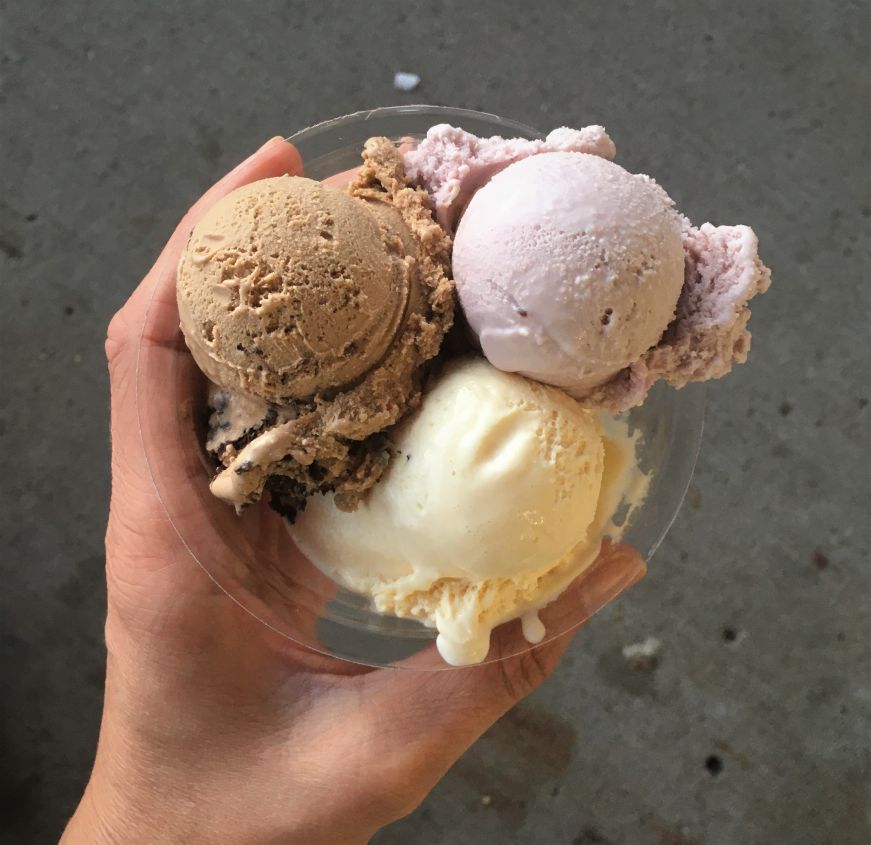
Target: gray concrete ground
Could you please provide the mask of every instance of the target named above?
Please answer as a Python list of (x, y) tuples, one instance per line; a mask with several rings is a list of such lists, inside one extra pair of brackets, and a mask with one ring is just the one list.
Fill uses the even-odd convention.
[[(556, 678), (495, 726), (456, 766), (415, 814), (375, 837), (378, 844), (480, 842), (561, 845), (857, 844), (870, 842), (871, 624), (869, 617), (869, 317), (869, 6), (859, 2), (527, 3), (497, 2), (309, 3), (198, 1), (158, 5), (104, 1), (2, 3), (2, 404), (2, 713), (0, 840), (42, 844), (55, 840), (86, 779), (97, 733), (103, 675), (103, 547), (108, 488), (107, 385), (101, 345), (106, 323), (150, 265), (175, 222), (201, 190), (271, 134), (288, 133), (323, 118), (371, 106), (422, 101), (491, 110), (542, 127), (602, 122), (612, 131), (624, 165), (656, 175), (692, 219), (753, 224), (774, 274), (774, 289), (755, 309), (752, 362), (712, 389), (704, 448), (687, 503), (644, 582), (599, 616), (576, 638)], [(634, 670), (621, 658), (621, 647), (650, 635), (664, 643), (657, 668)], [(404, 95), (391, 88), (397, 69), (421, 74), (420, 89)]]

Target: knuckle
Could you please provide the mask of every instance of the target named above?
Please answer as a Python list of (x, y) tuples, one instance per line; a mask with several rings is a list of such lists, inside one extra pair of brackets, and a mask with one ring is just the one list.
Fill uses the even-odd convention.
[(129, 323), (123, 308), (114, 314), (108, 326), (105, 341), (105, 354), (111, 370), (116, 365), (126, 350), (131, 346), (131, 335)]
[(365, 771), (360, 770), (360, 777), (354, 779), (358, 786), (356, 793), (357, 812), (373, 814), (375, 822), (380, 826), (408, 815), (418, 807), (433, 784), (433, 777), (425, 749), (414, 742), (403, 743), (401, 747), (393, 747), (389, 736), (383, 736), (376, 742), (368, 730), (363, 731), (365, 738), (359, 747), (363, 750), (362, 759), (366, 760)]
[(388, 805), (391, 819), (395, 821), (406, 817), (412, 814), (420, 805), (426, 796), (426, 792), (416, 789), (409, 789), (408, 788), (396, 793), (392, 798), (392, 803)]
[(526, 697), (544, 682), (554, 670), (558, 659), (549, 648), (534, 648), (513, 658), (499, 662), (500, 678), (505, 691), (511, 699), (516, 701)]
[(378, 806), (378, 815), (382, 823), (388, 823), (410, 815), (422, 802), (428, 790), (424, 789), (419, 782), (421, 778), (410, 772), (396, 769), (392, 772), (382, 772), (382, 778), (377, 781), (377, 794), (374, 798), (374, 804)]

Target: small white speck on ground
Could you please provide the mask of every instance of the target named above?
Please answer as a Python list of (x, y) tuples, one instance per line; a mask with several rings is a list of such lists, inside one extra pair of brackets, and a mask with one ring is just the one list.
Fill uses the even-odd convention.
[(492, 804), (492, 798), (489, 794), (485, 794), (481, 796), (481, 802), (482, 806), (487, 807)]
[(393, 84), (394, 88), (400, 91), (409, 92), (415, 90), (419, 85), (421, 80), (419, 75), (407, 72), (395, 72)]
[(636, 668), (645, 669), (650, 669), (655, 668), (658, 662), (662, 644), (658, 638), (650, 636), (642, 641), (624, 646), (622, 649), (622, 654), (625, 659)]

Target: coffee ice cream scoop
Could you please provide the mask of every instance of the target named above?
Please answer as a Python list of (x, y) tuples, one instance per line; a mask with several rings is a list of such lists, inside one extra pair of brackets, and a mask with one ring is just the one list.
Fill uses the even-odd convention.
[(196, 225), (178, 270), (178, 300), (183, 331), (198, 365), (212, 381), (278, 403), (305, 398), (352, 384), (383, 358), (407, 310), (412, 268), (404, 253), (387, 248), (391, 233), (361, 199), (302, 177), (285, 176), (263, 180), (240, 188), (216, 206)]
[(454, 285), (448, 276), (450, 239), (432, 218), (424, 192), (408, 185), (400, 153), (387, 138), (372, 138), (365, 145), (361, 170), (345, 191), (300, 177), (286, 176), (259, 181), (236, 190), (215, 205), (195, 227), (178, 267), (177, 294), (182, 331), (198, 366), (216, 386), (208, 449), (224, 467), (210, 484), (213, 494), (238, 506), (253, 501), (268, 486), (272, 504), (291, 518), (313, 492), (335, 491), (340, 506), (351, 508), (382, 474), (388, 459), (380, 434), (418, 404), (425, 365), (437, 354), (454, 315)]

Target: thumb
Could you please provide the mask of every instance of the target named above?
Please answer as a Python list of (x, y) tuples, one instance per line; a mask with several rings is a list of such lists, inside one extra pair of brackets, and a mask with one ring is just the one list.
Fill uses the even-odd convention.
[[(114, 583), (137, 582), (143, 570), (156, 573), (170, 594), (180, 580), (212, 589), (189, 564), (186, 549), (168, 521), (152, 480), (155, 472), (162, 475), (175, 495), (174, 509), (189, 516), (189, 534), (208, 530), (198, 492), (203, 473), (198, 443), (193, 442), (195, 400), (204, 390), (204, 383), (182, 341), (175, 295), (176, 268), (193, 226), (219, 199), (244, 184), (271, 176), (302, 173), (302, 164), (297, 150), (281, 138), (273, 138), (209, 189), (180, 222), (153, 267), (110, 324), (106, 344), (111, 393), (112, 489), (107, 545), (111, 559), (119, 557), (140, 567), (134, 578), (130, 571), (122, 571)], [(155, 445), (147, 460), (142, 438)]]
[(110, 323), (106, 345), (106, 352), (110, 370), (113, 465), (113, 476), (122, 473), (135, 475), (137, 484), (146, 481), (147, 473), (140, 437), (140, 412), (154, 417), (158, 411), (150, 405), (140, 409), (137, 402), (137, 367), (153, 382), (143, 386), (150, 393), (152, 388), (167, 387), (165, 383), (180, 355), (183, 361), (182, 368), (189, 369), (179, 329), (175, 292), (176, 267), (193, 225), (222, 197), (244, 184), (270, 176), (302, 172), (299, 154), (293, 146), (278, 137), (269, 141), (206, 192), (181, 221), (152, 269)]

